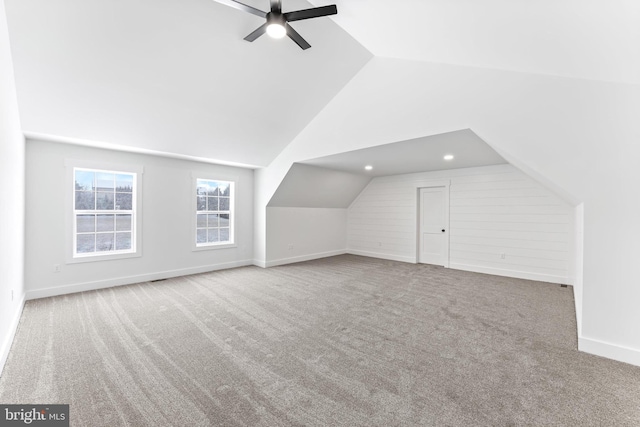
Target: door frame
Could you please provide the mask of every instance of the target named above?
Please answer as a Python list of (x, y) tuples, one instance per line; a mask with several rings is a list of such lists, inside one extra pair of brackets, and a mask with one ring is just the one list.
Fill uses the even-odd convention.
[(421, 189), (431, 188), (444, 187), (445, 224), (446, 234), (446, 251), (444, 263), (444, 268), (449, 268), (450, 262), (450, 180), (443, 180), (441, 181), (423, 181), (415, 183), (416, 201), (416, 230), (415, 234), (416, 240), (416, 246), (415, 263), (419, 264), (420, 254), (421, 220)]

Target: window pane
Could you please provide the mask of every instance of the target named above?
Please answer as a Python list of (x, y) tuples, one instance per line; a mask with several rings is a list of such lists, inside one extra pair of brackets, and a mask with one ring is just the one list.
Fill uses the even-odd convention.
[(218, 219), (219, 215), (215, 214), (209, 214), (208, 217), (208, 222), (207, 226), (210, 227), (216, 227), (216, 229), (219, 225), (219, 223)]
[(134, 214), (133, 195), (135, 191), (136, 177), (135, 173), (98, 170), (86, 170), (74, 169), (74, 213), (75, 229), (77, 234), (74, 236), (76, 249), (76, 254), (95, 255), (103, 256), (115, 251), (133, 251)]
[(95, 192), (91, 191), (75, 191), (75, 210), (94, 210), (95, 206), (94, 205)]
[[(221, 181), (202, 179), (196, 179), (197, 218), (196, 225), (196, 240), (197, 244), (215, 243), (222, 242), (230, 242), (231, 230), (230, 219), (232, 183)], [(229, 212), (224, 214), (218, 212)]]
[(126, 250), (131, 249), (131, 237), (132, 233), (130, 232), (120, 232), (116, 233), (116, 250)]
[(116, 193), (115, 209), (118, 210), (132, 210), (132, 193)]
[(229, 197), (230, 195), (230, 184), (228, 183), (219, 183), (219, 187), (220, 196), (224, 196)]
[(96, 252), (110, 251), (114, 250), (114, 233), (100, 233), (96, 235)]
[(95, 234), (78, 234), (77, 237), (77, 253), (90, 253), (95, 251)]
[(197, 217), (197, 227), (200, 228), (206, 228), (207, 226), (207, 215), (203, 214), (198, 214)]
[(214, 181), (207, 181), (206, 180), (208, 189), (207, 194), (210, 196), (219, 196), (218, 183)]
[(97, 215), (97, 230), (98, 232), (105, 231), (114, 231), (115, 229), (114, 219), (114, 215), (110, 215), (101, 214)]
[(210, 211), (217, 211), (218, 209), (218, 198), (216, 197), (208, 197), (208, 203), (207, 210)]
[(75, 189), (77, 190), (92, 191), (94, 188), (94, 182), (95, 176), (94, 172), (89, 171), (75, 170)]
[(206, 183), (206, 181), (198, 179), (197, 182), (196, 194), (198, 195), (202, 195), (206, 196), (208, 192), (208, 187)]
[(207, 240), (209, 242), (218, 242), (219, 240), (219, 235), (217, 227), (216, 229), (208, 229), (208, 233)]
[(131, 193), (133, 190), (133, 175), (127, 174), (116, 174), (116, 192), (126, 192)]
[(77, 221), (76, 225), (77, 229), (77, 232), (95, 232), (95, 215), (87, 214), (89, 215), (77, 215), (76, 219)]
[(231, 200), (227, 197), (220, 197), (219, 200), (219, 210), (222, 211), (229, 211), (230, 201)]
[(114, 210), (114, 192), (109, 193), (105, 192), (98, 192), (96, 198), (96, 210)]
[(96, 189), (99, 191), (113, 191), (115, 187), (115, 180), (114, 182), (115, 177), (113, 173), (109, 173), (97, 172), (96, 175)]
[(116, 230), (119, 231), (131, 231), (132, 229), (132, 215), (128, 214), (120, 214), (116, 215)]
[(202, 211), (206, 210), (206, 201), (207, 197), (202, 196), (198, 196), (197, 199), (197, 211)]

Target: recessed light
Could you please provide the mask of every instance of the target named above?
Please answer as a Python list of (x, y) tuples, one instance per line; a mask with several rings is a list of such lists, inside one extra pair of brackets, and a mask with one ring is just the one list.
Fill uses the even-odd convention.
[(444, 156), (444, 160), (445, 160), (449, 161), (454, 159), (454, 156), (450, 154), (448, 154)]
[(365, 168), (365, 170), (369, 171), (373, 169), (373, 166), (369, 165), (366, 165)]

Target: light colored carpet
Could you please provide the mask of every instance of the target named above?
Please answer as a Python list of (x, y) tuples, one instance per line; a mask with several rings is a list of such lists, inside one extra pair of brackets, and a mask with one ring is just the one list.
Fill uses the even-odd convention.
[(0, 403), (70, 403), (73, 426), (508, 426), (534, 425), (599, 426), (640, 426), (640, 368), (577, 352), (572, 290), (555, 285), (347, 255), (268, 269), (249, 267), (31, 301), (27, 303), (0, 385)]

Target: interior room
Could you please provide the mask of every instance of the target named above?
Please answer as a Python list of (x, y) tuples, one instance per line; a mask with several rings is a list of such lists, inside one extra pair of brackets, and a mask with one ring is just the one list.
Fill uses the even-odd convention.
[(640, 182), (640, 4), (629, 0), (538, 2), (496, 0), (468, 1), (172, 0), (149, 1), (2, 0), (0, 12), (0, 405), (69, 405), (70, 425), (319, 425), (640, 425), (640, 291), (635, 264), (640, 257), (640, 202), (632, 184)]

